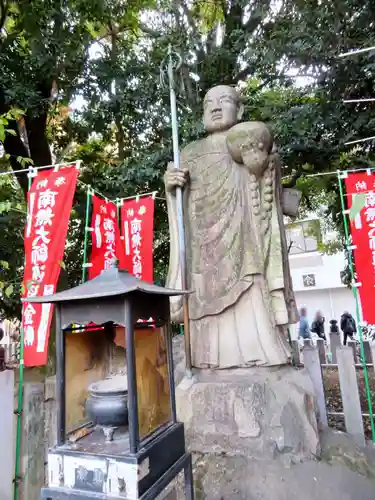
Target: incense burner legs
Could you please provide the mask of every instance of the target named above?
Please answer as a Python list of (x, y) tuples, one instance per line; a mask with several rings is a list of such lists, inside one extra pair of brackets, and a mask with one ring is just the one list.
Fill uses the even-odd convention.
[(113, 441), (113, 437), (114, 433), (118, 427), (108, 426), (99, 426), (101, 427), (103, 431), (105, 436), (106, 442), (110, 442)]

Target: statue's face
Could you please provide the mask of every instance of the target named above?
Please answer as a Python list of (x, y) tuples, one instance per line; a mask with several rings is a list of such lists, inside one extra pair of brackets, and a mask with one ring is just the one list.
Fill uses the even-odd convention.
[(223, 131), (227, 130), (236, 124), (240, 117), (239, 99), (237, 93), (233, 88), (226, 86), (217, 86), (208, 91), (204, 100), (204, 107), (203, 122), (206, 130), (210, 133)]

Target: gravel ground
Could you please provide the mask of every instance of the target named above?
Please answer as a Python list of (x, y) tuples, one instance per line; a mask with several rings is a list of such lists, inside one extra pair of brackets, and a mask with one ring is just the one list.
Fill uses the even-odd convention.
[[(326, 398), (327, 410), (335, 412), (343, 412), (338, 373), (337, 368), (323, 368), (323, 375)], [(365, 413), (369, 413), (365, 383), (363, 370), (358, 368), (357, 371), (357, 377), (361, 404), (362, 412)], [(341, 431), (345, 431), (345, 427), (344, 418), (340, 416), (329, 416), (328, 419), (331, 427)], [(368, 369), (369, 381), (373, 408), (375, 411), (375, 374), (373, 369)], [(369, 417), (363, 417), (365, 433), (367, 439), (372, 439), (371, 426)]]

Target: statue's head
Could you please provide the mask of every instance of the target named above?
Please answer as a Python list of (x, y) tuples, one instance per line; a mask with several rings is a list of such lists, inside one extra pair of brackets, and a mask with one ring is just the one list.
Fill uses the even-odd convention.
[(239, 94), (234, 88), (224, 85), (220, 85), (210, 89), (205, 96), (204, 101), (204, 106), (203, 121), (205, 128), (208, 133), (221, 132), (229, 129), (241, 119), (243, 112), (243, 106), (241, 103)]

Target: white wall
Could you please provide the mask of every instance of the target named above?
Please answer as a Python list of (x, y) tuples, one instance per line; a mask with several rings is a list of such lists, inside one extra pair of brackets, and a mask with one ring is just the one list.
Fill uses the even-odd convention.
[(339, 320), (339, 315), (341, 316), (342, 312), (348, 311), (356, 320), (356, 303), (353, 294), (352, 290), (347, 287), (343, 289), (335, 289), (331, 290), (331, 295), (335, 316), (333, 319)]
[(306, 290), (303, 284), (303, 275), (310, 274), (315, 274), (316, 289), (347, 288), (342, 282), (340, 273), (344, 270), (346, 264), (344, 256), (342, 252), (332, 255), (321, 254), (318, 252), (309, 252), (300, 254), (292, 255), (289, 258), (292, 278), (294, 290)]

